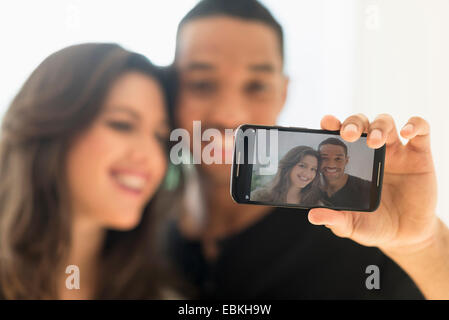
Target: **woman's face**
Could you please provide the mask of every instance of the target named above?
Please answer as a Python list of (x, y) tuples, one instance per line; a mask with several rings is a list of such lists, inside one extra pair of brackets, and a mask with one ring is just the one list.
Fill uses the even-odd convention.
[(154, 79), (137, 72), (128, 72), (116, 80), (106, 97), (104, 105), (99, 115), (92, 125), (75, 140), (68, 153), (67, 166), (69, 187), (74, 213), (91, 219), (103, 227), (126, 230), (134, 227), (139, 223), (143, 209), (159, 186), (166, 171), (166, 154), (163, 146), (168, 139), (169, 129), (166, 118), (164, 101), (160, 86)]
[(317, 173), (318, 159), (315, 157), (310, 155), (306, 155), (294, 166), (290, 172), (290, 177), (291, 185), (297, 188), (301, 189), (307, 186), (315, 177)]

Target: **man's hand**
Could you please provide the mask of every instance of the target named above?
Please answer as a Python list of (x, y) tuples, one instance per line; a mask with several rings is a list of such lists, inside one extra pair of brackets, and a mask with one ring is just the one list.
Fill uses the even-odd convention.
[(362, 113), (349, 117), (342, 125), (334, 116), (325, 116), (321, 122), (322, 129), (341, 130), (341, 136), (347, 141), (352, 142), (360, 138), (362, 132), (368, 132), (367, 144), (370, 148), (379, 148), (386, 142), (386, 155), (382, 193), (380, 206), (374, 213), (364, 212), (336, 211), (325, 209), (312, 209), (309, 213), (309, 221), (314, 224), (327, 225), (337, 236), (349, 238), (363, 245), (378, 247), (404, 269), (416, 283), (427, 299), (449, 299), (449, 230), (435, 214), (437, 194), (436, 177), (430, 147), (429, 124), (421, 118), (415, 117), (410, 119), (400, 132), (401, 136), (409, 140), (405, 146), (400, 141), (393, 119), (388, 115), (380, 115), (371, 124)]
[(429, 124), (422, 118), (412, 117), (400, 131), (402, 137), (408, 139), (408, 143), (404, 146), (398, 136), (395, 124), (391, 116), (385, 114), (379, 115), (371, 124), (365, 115), (359, 114), (350, 117), (341, 124), (334, 116), (325, 116), (321, 122), (321, 128), (328, 130), (339, 130), (343, 139), (349, 142), (353, 142), (360, 138), (362, 132), (368, 133), (367, 144), (370, 148), (378, 148), (386, 143), (386, 154), (381, 201), (379, 208), (373, 213), (363, 212), (337, 211), (326, 209), (312, 209), (309, 214), (309, 221), (314, 224), (328, 226), (337, 236), (349, 238), (363, 245), (370, 246), (376, 246), (385, 251), (406, 253), (420, 250), (431, 244), (435, 239), (441, 223), (435, 213), (437, 194), (436, 177), (431, 153)]

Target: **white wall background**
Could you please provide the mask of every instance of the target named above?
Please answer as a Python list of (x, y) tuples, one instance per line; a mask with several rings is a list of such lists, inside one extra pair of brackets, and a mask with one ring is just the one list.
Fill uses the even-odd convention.
[[(373, 120), (378, 113), (391, 113), (401, 127), (411, 115), (421, 115), (431, 123), (433, 148), (439, 181), (439, 194), (438, 213), (449, 225), (449, 171), (444, 164), (448, 162), (447, 140), (449, 135), (444, 129), (443, 122), (449, 114), (449, 0), (262, 0), (273, 12), (283, 25), (286, 35), (286, 71), (291, 79), (289, 96), (286, 107), (279, 120), (281, 124), (318, 128), (321, 116), (330, 113), (342, 119), (353, 113), (364, 112)], [(144, 54), (157, 64), (168, 64), (173, 60), (176, 26), (181, 17), (195, 4), (197, 0), (169, 0), (165, 1), (147, 0), (108, 1), (104, 0), (42, 0), (38, 1), (6, 0), (0, 2), (0, 38), (1, 44), (0, 69), (0, 116), (31, 71), (50, 53), (71, 44), (89, 41), (112, 41)]]
[(438, 177), (439, 197), (437, 213), (449, 225), (449, 170), (446, 165), (449, 161), (448, 143), (449, 135), (443, 124), (449, 115), (449, 0), (296, 0), (265, 0), (266, 5), (271, 8), (285, 28), (287, 47), (287, 72), (291, 79), (287, 106), (279, 120), (281, 124), (318, 128), (322, 116), (329, 113), (343, 119), (353, 113), (365, 113), (372, 121), (379, 113), (390, 113), (394, 118), (401, 128), (412, 115), (423, 116), (431, 124), (433, 153)]

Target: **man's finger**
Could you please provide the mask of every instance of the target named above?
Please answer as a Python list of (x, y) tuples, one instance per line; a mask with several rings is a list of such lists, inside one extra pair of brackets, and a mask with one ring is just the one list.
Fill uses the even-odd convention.
[(358, 115), (353, 115), (349, 117), (343, 122), (340, 134), (345, 141), (352, 142), (358, 140), (363, 132), (366, 132), (369, 126), (369, 120), (365, 115), (361, 114), (356, 114)]
[(431, 147), (430, 142), (430, 126), (427, 121), (420, 117), (413, 117), (409, 119), (406, 125), (402, 128), (400, 132), (401, 136), (409, 140), (406, 147), (410, 147), (418, 151), (423, 152), (429, 152)]
[(401, 144), (396, 128), (393, 118), (387, 114), (382, 114), (377, 116), (375, 120), (370, 124), (368, 131), (368, 136), (367, 143), (369, 147), (374, 148), (379, 148), (385, 144), (390, 147), (393, 147), (394, 145)]
[(353, 217), (351, 212), (343, 211), (337, 211), (329, 209), (323, 208), (316, 208), (310, 210), (308, 216), (309, 222), (315, 225), (324, 225), (331, 229), (334, 234), (340, 237), (350, 238), (352, 235), (354, 226), (353, 225)]
[(320, 125), (321, 123), (321, 128), (325, 130), (335, 131), (336, 130), (340, 130), (341, 124), (339, 120), (335, 117), (331, 115), (325, 115), (322, 119)]

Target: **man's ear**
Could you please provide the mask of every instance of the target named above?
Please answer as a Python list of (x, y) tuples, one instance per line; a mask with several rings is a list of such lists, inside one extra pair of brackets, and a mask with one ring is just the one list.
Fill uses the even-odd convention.
[(288, 92), (288, 88), (290, 80), (288, 76), (287, 75), (283, 75), (283, 88), (282, 105), (284, 106), (286, 102)]
[(285, 105), (287, 97), (288, 92), (289, 78), (288, 76), (283, 74), (282, 77), (281, 82), (282, 80), (281, 87), (281, 95), (280, 99), (281, 99), (279, 107), (278, 114), (282, 111)]

